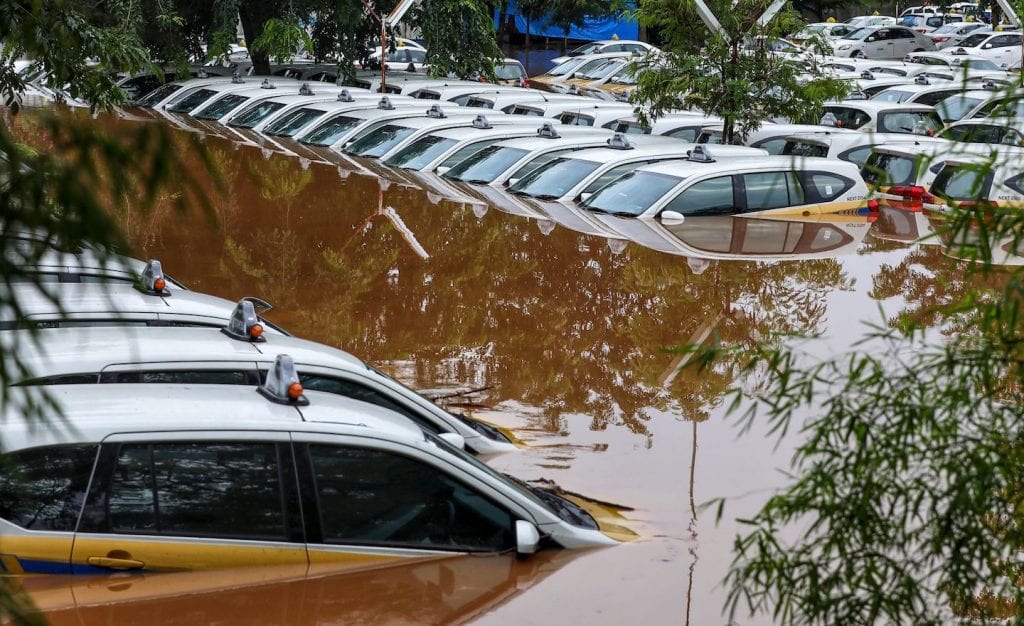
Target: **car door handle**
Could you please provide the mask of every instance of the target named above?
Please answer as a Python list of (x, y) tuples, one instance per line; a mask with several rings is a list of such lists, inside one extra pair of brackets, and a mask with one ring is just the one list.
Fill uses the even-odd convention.
[(144, 562), (128, 558), (122, 558), (93, 556), (87, 558), (87, 563), (92, 566), (120, 570), (127, 570), (140, 569), (144, 567)]

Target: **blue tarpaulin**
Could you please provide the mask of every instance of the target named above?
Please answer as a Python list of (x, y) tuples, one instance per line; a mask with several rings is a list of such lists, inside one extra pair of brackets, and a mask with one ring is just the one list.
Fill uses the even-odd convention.
[[(568, 35), (568, 39), (589, 41), (611, 39), (616, 36), (620, 39), (637, 40), (639, 31), (637, 22), (629, 19), (625, 15), (618, 18), (606, 18), (588, 19), (583, 27), (571, 27)], [(531, 36), (558, 38), (566, 36), (562, 28), (549, 24), (545, 15), (531, 21), (530, 28)], [(518, 14), (516, 2), (510, 0), (505, 20), (510, 14), (515, 21), (516, 31), (520, 33), (526, 33), (526, 20)], [(497, 11), (495, 15), (496, 23), (500, 16)]]

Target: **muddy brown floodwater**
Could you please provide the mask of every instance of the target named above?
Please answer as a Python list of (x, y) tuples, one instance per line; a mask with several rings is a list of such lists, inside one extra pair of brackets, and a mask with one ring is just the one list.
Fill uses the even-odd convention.
[[(634, 542), (602, 550), (544, 553), (521, 561), (508, 557), (456, 558), (344, 575), (255, 568), (234, 572), (30, 580), (33, 596), (55, 624), (451, 624), (724, 624), (722, 580), (730, 562), (736, 518), (752, 514), (782, 479), (791, 448), (755, 431), (742, 437), (725, 413), (726, 390), (758, 381), (739, 381), (727, 366), (698, 374), (667, 348), (716, 336), (726, 345), (750, 345), (774, 332), (824, 333), (806, 349), (822, 354), (847, 349), (879, 315), (913, 314), (956, 296), (958, 268), (937, 246), (912, 243), (928, 229), (920, 214), (884, 209), (876, 221), (863, 216), (809, 223), (715, 218), (635, 236), (649, 245), (568, 228), (573, 218), (516, 210), (500, 203), (472, 204), (351, 171), (209, 138), (206, 143), (225, 172), (224, 195), (215, 199), (216, 228), (199, 211), (180, 214), (168, 207), (122, 217), (137, 257), (162, 259), (164, 270), (194, 289), (233, 299), (254, 294), (275, 304), (270, 317), (298, 335), (345, 349), (418, 389), (478, 389), (460, 407), (511, 429), (526, 443), (523, 451), (488, 459), (492, 465), (526, 479), (550, 478), (566, 489), (628, 507), (623, 523), (641, 536)], [(718, 496), (730, 498), (721, 523), (698, 505)], [(802, 250), (801, 260), (772, 261), (773, 253)], [(768, 624), (769, 619), (743, 616), (737, 624)], [(190, 174), (199, 183), (209, 176), (198, 168)]]

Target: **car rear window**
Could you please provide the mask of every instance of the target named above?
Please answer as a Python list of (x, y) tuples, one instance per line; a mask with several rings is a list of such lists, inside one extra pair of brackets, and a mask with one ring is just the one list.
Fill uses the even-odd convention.
[(970, 201), (982, 199), (987, 199), (992, 184), (993, 174), (990, 167), (982, 165), (957, 165), (947, 164), (939, 173), (932, 185), (931, 192), (935, 195), (951, 201)]
[(880, 186), (912, 185), (915, 180), (917, 171), (917, 157), (875, 152), (866, 161), (861, 172), (862, 177), (867, 183)]
[(897, 111), (884, 112), (879, 114), (878, 127), (880, 131), (896, 133), (912, 133), (925, 131), (929, 134), (933, 134), (938, 130), (942, 129), (943, 125), (937, 114), (932, 111)]

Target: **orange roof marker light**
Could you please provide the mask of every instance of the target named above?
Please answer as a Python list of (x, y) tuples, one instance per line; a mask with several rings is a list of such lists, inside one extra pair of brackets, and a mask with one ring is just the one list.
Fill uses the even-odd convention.
[(161, 262), (155, 259), (148, 262), (140, 276), (140, 280), (137, 288), (144, 293), (150, 295), (166, 297), (172, 294), (167, 288), (167, 282), (163, 274)]
[(279, 354), (276, 358), (273, 366), (268, 373), (266, 381), (258, 388), (258, 392), (270, 401), (281, 404), (291, 404), (303, 406), (309, 405), (309, 401), (304, 395), (304, 391), (297, 374), (293, 360), (289, 355)]
[(226, 335), (236, 340), (254, 342), (263, 342), (267, 340), (263, 337), (264, 329), (257, 316), (253, 302), (246, 299), (239, 301), (227, 325), (220, 330)]

